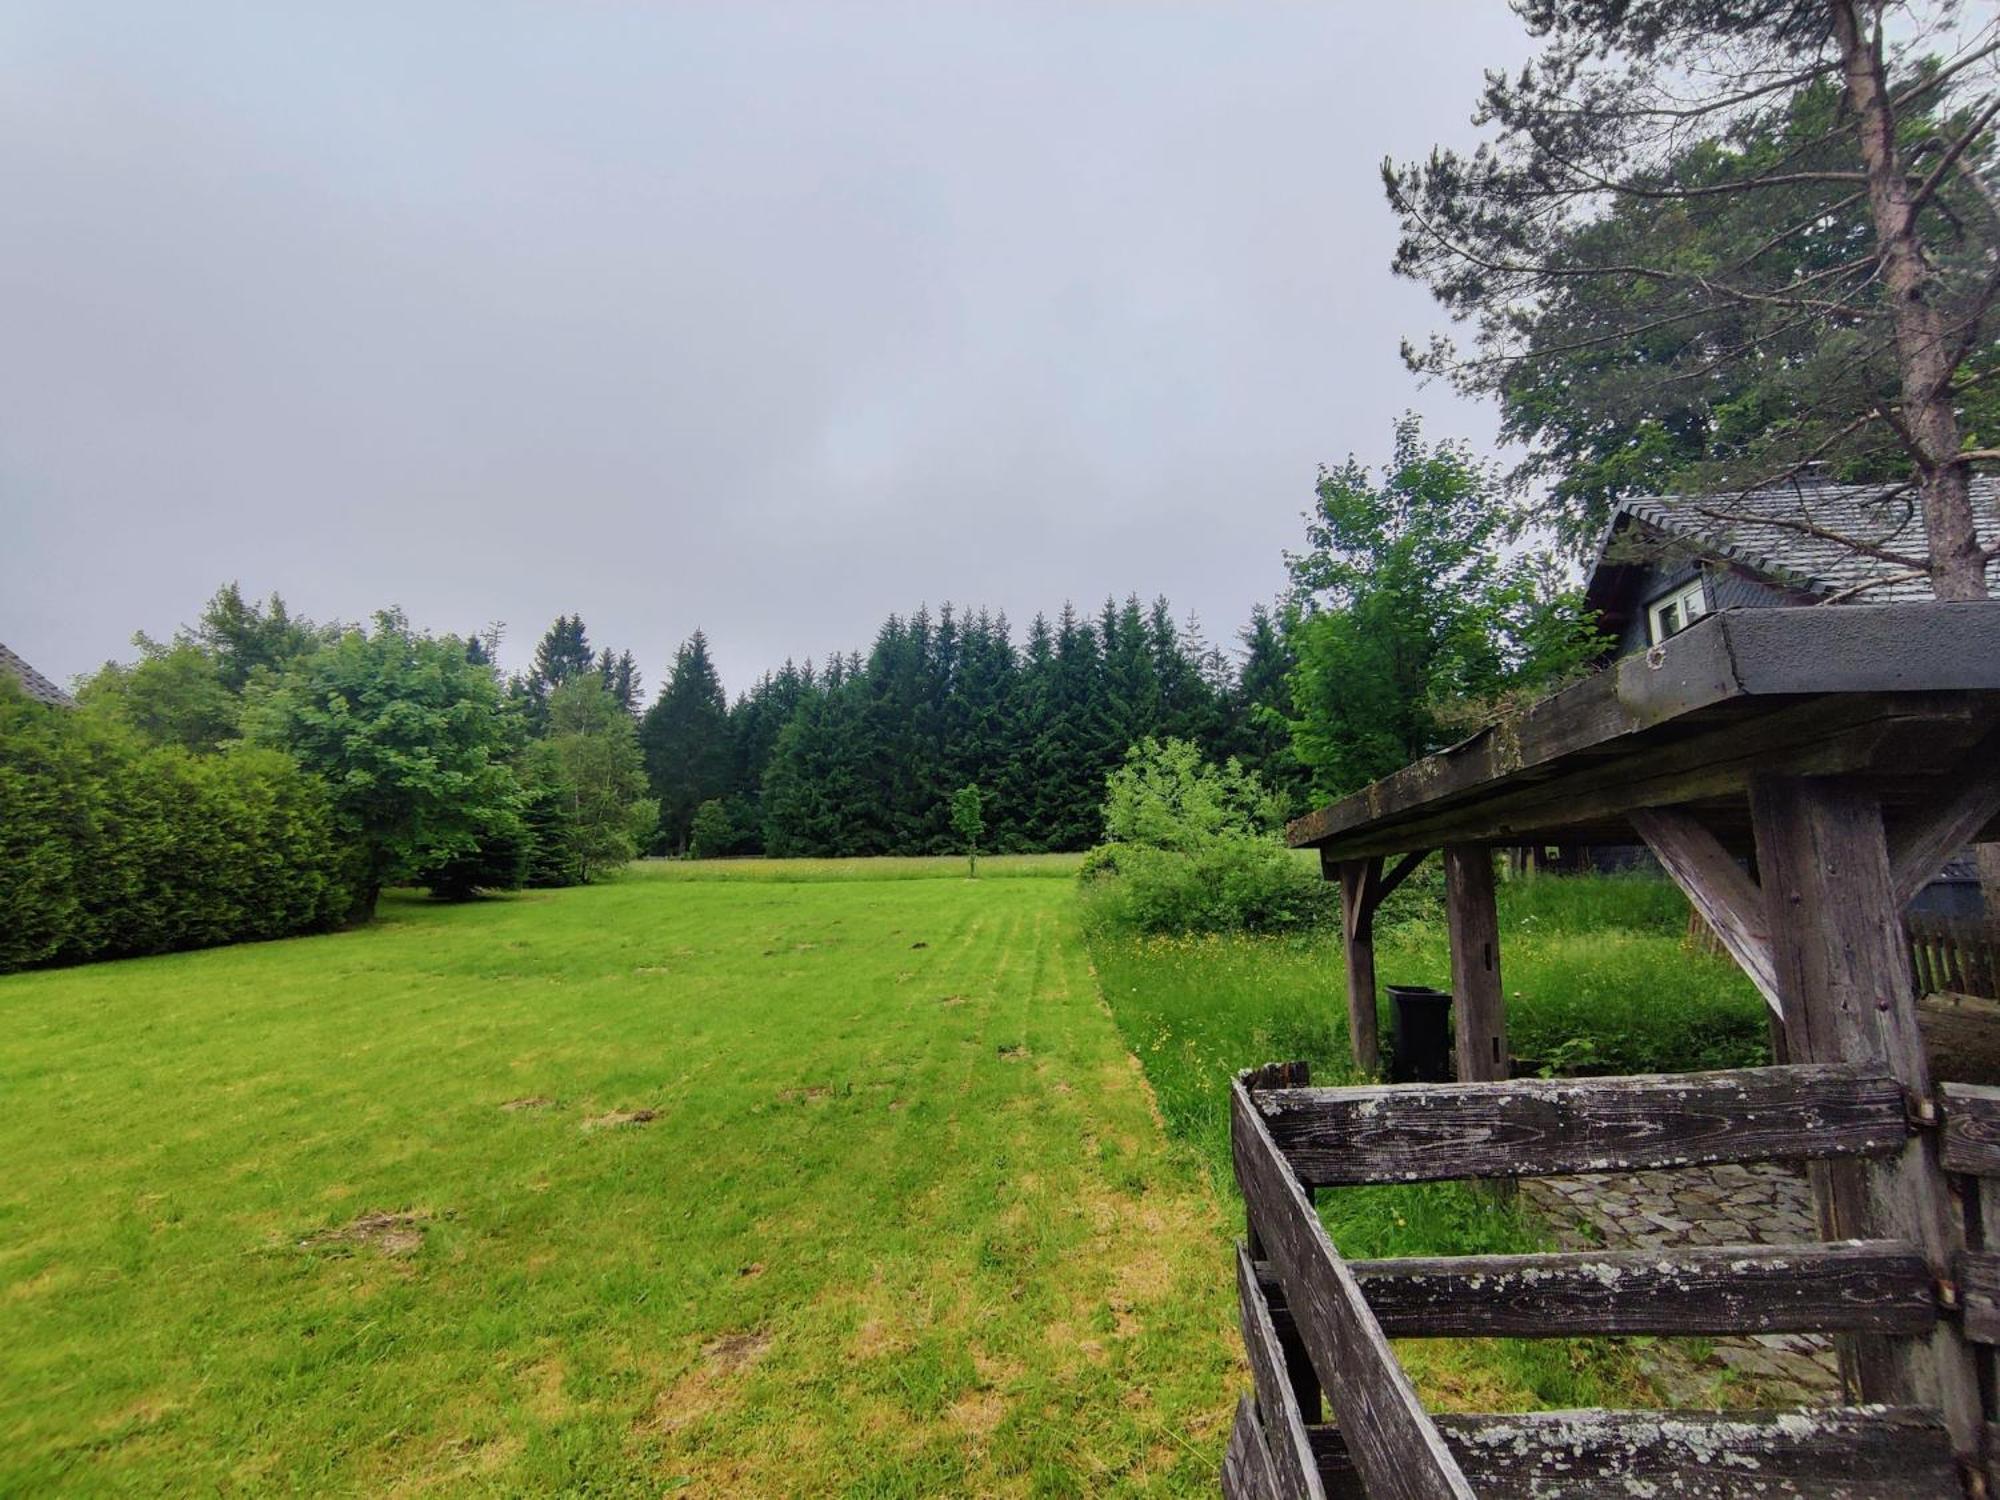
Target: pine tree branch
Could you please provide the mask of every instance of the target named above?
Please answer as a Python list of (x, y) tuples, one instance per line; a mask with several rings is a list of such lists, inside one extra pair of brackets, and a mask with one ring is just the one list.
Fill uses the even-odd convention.
[(1943, 157), (1914, 192), (1910, 201), (1910, 209), (1914, 213), (1934, 194), (1945, 175), (2000, 112), (2000, 95), (1996, 95), (1975, 120), (1946, 151)]
[(1808, 518), (1729, 510), (1705, 504), (1693, 504), (1682, 508), (1728, 524), (1772, 526), (1831, 543), (1896, 566), (1924, 572), (1929, 570), (1929, 560), (1901, 553), (1820, 525)]

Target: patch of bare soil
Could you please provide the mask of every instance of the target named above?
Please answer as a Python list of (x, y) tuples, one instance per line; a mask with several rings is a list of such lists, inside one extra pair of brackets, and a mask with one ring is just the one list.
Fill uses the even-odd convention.
[(411, 1212), (376, 1212), (363, 1215), (342, 1226), (316, 1231), (297, 1242), (302, 1249), (320, 1248), (329, 1245), (348, 1244), (373, 1249), (382, 1254), (399, 1257), (414, 1254), (422, 1245), (429, 1213)]
[(500, 1107), (504, 1111), (511, 1112), (534, 1111), (555, 1107), (555, 1100), (546, 1096), (525, 1096), (504, 1102)]
[(825, 1085), (814, 1085), (803, 1088), (792, 1088), (782, 1089), (777, 1092), (777, 1098), (781, 1101), (787, 1103), (809, 1102), (823, 1100), (831, 1097), (832, 1089)]
[(647, 1108), (632, 1110), (616, 1110), (584, 1120), (581, 1128), (586, 1131), (648, 1124), (658, 1118), (658, 1111)]
[(733, 1373), (751, 1366), (766, 1353), (771, 1341), (769, 1333), (761, 1331), (749, 1331), (722, 1336), (704, 1345), (702, 1351), (704, 1359), (720, 1373)]

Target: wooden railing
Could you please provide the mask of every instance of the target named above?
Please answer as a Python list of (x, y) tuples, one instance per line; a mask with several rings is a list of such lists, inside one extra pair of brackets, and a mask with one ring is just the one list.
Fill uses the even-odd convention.
[[(1432, 1417), (1423, 1408), (1387, 1338), (1813, 1332), (1924, 1338), (1939, 1326), (1943, 1306), (1965, 1297), (1970, 1315), (1989, 1264), (1967, 1254), (1956, 1287), (1942, 1299), (1926, 1260), (1911, 1243), (1878, 1241), (1624, 1254), (1599, 1252), (1348, 1263), (1331, 1242), (1311, 1197), (1316, 1186), (1641, 1169), (1674, 1164), (1895, 1156), (1917, 1127), (1895, 1082), (1842, 1067), (1794, 1066), (1693, 1075), (1560, 1082), (1311, 1089), (1302, 1063), (1243, 1073), (1232, 1091), (1232, 1151), (1250, 1234), (1237, 1253), (1236, 1281), (1256, 1399), (1241, 1404), (1223, 1473), (1223, 1494), (1265, 1500), (1457, 1500), (1657, 1493), (1731, 1500), (1792, 1496), (1831, 1500), (1934, 1500), (1966, 1494), (1940, 1415), (1916, 1407), (1876, 1406), (1780, 1413), (1572, 1412)], [(1988, 1112), (1951, 1096), (1946, 1153), (2000, 1169), (2000, 1091)], [(1990, 1284), (2000, 1294), (2000, 1258)]]
[(1970, 918), (1951, 918), (1911, 912), (1906, 919), (1913, 968), (1919, 994), (1950, 993), (2000, 1000), (2000, 922)]

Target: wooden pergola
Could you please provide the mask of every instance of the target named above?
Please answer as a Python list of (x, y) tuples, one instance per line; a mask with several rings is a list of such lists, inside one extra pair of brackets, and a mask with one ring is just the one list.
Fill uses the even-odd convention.
[[(1779, 969), (1802, 962), (1808, 927), (1845, 942), (1859, 913), (1892, 920), (1954, 851), (2000, 829), (2000, 605), (1978, 603), (1729, 611), (1709, 616), (1678, 636), (1290, 825), (1289, 843), (1318, 849), (1326, 875), (1341, 882), (1351, 1037), (1357, 1063), (1372, 1073), (1379, 1065), (1372, 921), (1381, 902), (1433, 850), (1441, 851), (1446, 873), (1460, 1080), (1504, 1078), (1506, 1055), (1490, 852), (1496, 847), (1646, 842), (1780, 1016), (1785, 990), (1807, 980)], [(1872, 890), (1847, 858), (1840, 877), (1795, 869), (1835, 836), (1854, 856), (1878, 845), (1888, 871)], [(1787, 887), (1772, 911), (1737, 859)]]
[[(1458, 1083), (1313, 1090), (1297, 1063), (1250, 1071), (1236, 1081), (1232, 1143), (1250, 1220), (1238, 1278), (1258, 1397), (1240, 1413), (1224, 1490), (1233, 1494), (1409, 1496), (1659, 1494), (1877, 1496), (1989, 1495), (1996, 1447), (1991, 1340), (2000, 1337), (2000, 1251), (1988, 1250), (1988, 1177), (2000, 1182), (2000, 1091), (1934, 1086), (1919, 1024), (1900, 912), (1956, 848), (2000, 833), (2000, 602), (1726, 612), (1291, 826), (1291, 843), (1316, 849), (1341, 888), (1354, 1056), (1371, 1073), (1379, 1064), (1371, 922), (1381, 901), (1433, 849), (1445, 862)], [(1783, 1050), (1775, 1067), (1648, 1078), (1510, 1082), (1492, 863), (1495, 848), (1637, 840), (1649, 845), (1767, 999)], [(1332, 1247), (1311, 1204), (1315, 1188), (1355, 1183), (1532, 1176), (1753, 1160), (1810, 1160), (1823, 1240), (1815, 1246), (1347, 1264)], [(1858, 1407), (1808, 1414), (1587, 1413), (1434, 1421), (1421, 1409), (1386, 1336), (1774, 1332), (1836, 1333)]]

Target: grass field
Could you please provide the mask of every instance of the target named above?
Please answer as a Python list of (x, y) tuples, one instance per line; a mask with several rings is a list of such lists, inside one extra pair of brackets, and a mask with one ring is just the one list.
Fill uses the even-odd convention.
[[(958, 859), (643, 863), (616, 884), (452, 907), (391, 895), (375, 925), (343, 935), (0, 978), (0, 1495), (62, 1489), (141, 1495), (236, 1492), (821, 1495), (1211, 1493), (1238, 1366), (1226, 1248), (1241, 1222), (1226, 1164), (1226, 1081), (1249, 1062), (1305, 1056), (1325, 1082), (1348, 1077), (1335, 939), (1144, 939), (1085, 929), (1066, 856), (989, 859), (971, 883)], [(1679, 898), (1658, 882), (1549, 881), (1502, 886), (1503, 965), (1516, 1048), (1623, 1067), (1687, 1067), (1754, 1059), (1764, 1036), (1757, 1000), (1727, 963), (1683, 952)], [(1442, 1409), (1650, 1403), (1628, 1354), (1604, 1342), (1451, 1341), (1403, 1348), (1427, 1401)], [(1532, 1249), (1534, 1225), (1451, 1184), (1326, 1194), (1328, 1225), (1350, 1255)], [(1432, 891), (1414, 881), (1385, 916), (1377, 946), (1382, 979), (1442, 982), (1447, 962)]]
[[(1588, 878), (1506, 882), (1500, 886), (1501, 962), (1514, 1052), (1631, 1071), (1746, 1065), (1767, 1060), (1762, 1002), (1730, 961), (1685, 951), (1685, 900), (1663, 880)], [(1316, 1083), (1354, 1082), (1345, 1018), (1344, 971), (1338, 936), (1146, 938), (1123, 935), (1092, 922), (1089, 937), (1100, 982), (1127, 1042), (1144, 1062), (1171, 1139), (1229, 1195), (1228, 1091), (1231, 1074), (1245, 1065), (1286, 1058), (1310, 1061)], [(1482, 1410), (1656, 1403), (1624, 1346), (1605, 1340), (1540, 1342), (1495, 1340), (1404, 1343), (1400, 1352), (1429, 1403), (1439, 1409)], [(1325, 1191), (1320, 1210), (1337, 1245), (1352, 1257), (1502, 1253), (1548, 1248), (1540, 1226), (1455, 1183)], [(1378, 928), (1378, 977), (1385, 982), (1449, 985), (1449, 957), (1433, 860), (1430, 875), (1399, 892)]]
[(1211, 1491), (1236, 1365), (1223, 1210), (1189, 1157), (1170, 1153), (1089, 969), (1068, 880), (1015, 878), (996, 860), (981, 881), (878, 878), (914, 869), (647, 866), (613, 885), (454, 907), (391, 896), (373, 927), (332, 936), (6, 978), (0, 995), (0, 1492), (187, 1493), (1191, 1494)]

